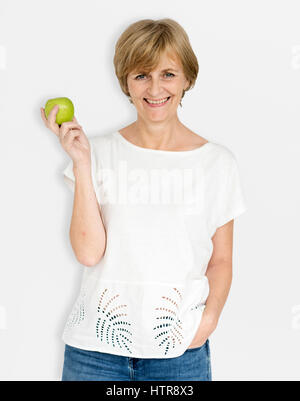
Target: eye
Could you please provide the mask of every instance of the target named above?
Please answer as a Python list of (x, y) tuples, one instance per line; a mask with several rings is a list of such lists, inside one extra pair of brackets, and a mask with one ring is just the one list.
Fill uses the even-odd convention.
[[(141, 74), (135, 77), (136, 80), (141, 80), (140, 77), (145, 77), (146, 75), (145, 74)], [(169, 77), (167, 78), (172, 77), (176, 76), (172, 73), (167, 73), (164, 75), (166, 75)]]
[(136, 80), (139, 80), (139, 76), (140, 77), (146, 76), (143, 74), (141, 74), (135, 77)]

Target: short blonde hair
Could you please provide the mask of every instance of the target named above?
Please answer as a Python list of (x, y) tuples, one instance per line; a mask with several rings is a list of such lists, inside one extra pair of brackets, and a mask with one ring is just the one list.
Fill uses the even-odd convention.
[(167, 18), (158, 20), (146, 19), (140, 20), (132, 24), (122, 33), (115, 46), (115, 53), (113, 61), (116, 75), (119, 81), (123, 93), (130, 98), (127, 82), (128, 74), (134, 71), (141, 71), (148, 73), (158, 66), (161, 54), (166, 51), (172, 58), (173, 53), (181, 63), (186, 79), (190, 82), (186, 90), (183, 90), (182, 99), (184, 96), (185, 92), (189, 90), (194, 86), (198, 73), (199, 68), (196, 56), (193, 51), (187, 34), (180, 24), (173, 20)]

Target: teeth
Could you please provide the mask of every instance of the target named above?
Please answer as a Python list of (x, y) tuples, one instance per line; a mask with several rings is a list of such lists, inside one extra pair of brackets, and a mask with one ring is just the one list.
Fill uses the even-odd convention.
[(166, 102), (168, 99), (168, 97), (160, 101), (154, 101), (147, 99), (146, 100), (151, 104), (160, 104)]

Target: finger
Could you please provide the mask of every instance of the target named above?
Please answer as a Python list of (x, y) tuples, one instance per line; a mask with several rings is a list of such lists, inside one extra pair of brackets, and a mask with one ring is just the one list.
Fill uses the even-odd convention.
[(44, 122), (46, 127), (50, 129), (56, 136), (59, 136), (59, 126), (58, 128), (57, 124), (51, 126), (49, 122), (46, 117), (45, 112), (43, 108), (40, 108), (41, 114), (41, 116)]
[(76, 126), (80, 126), (81, 128), (81, 126), (78, 122), (72, 121), (66, 121), (68, 122), (63, 122), (61, 125), (62, 128), (72, 126), (75, 124)]
[(70, 122), (68, 123), (63, 123), (60, 129), (60, 135), (62, 139), (69, 133), (71, 129), (76, 129), (81, 130), (81, 126), (75, 123)]
[(74, 116), (72, 121), (77, 122), (75, 123), (79, 124), (75, 116)]
[(47, 121), (44, 110), (43, 108), (40, 108), (41, 116), (45, 124), (47, 123)]
[(70, 146), (72, 145), (74, 141), (78, 141), (80, 138), (80, 131), (76, 129), (71, 129), (66, 135), (64, 139), (65, 140), (60, 142), (63, 144), (65, 145), (63, 146)]
[(59, 106), (58, 105), (54, 105), (54, 106), (49, 113), (48, 117), (47, 121), (48, 119), (49, 124), (53, 126), (54, 125), (56, 124), (56, 115), (59, 109)]
[(80, 137), (80, 130), (76, 129), (72, 129), (70, 130), (69, 130), (65, 138), (64, 142), (68, 144), (73, 142), (73, 141), (76, 137)]
[(75, 124), (77, 123), (70, 121), (72, 122), (66, 122), (61, 124), (60, 128), (60, 132), (63, 138), (63, 136), (65, 136), (68, 131), (72, 129), (77, 129), (81, 130), (82, 128), (79, 124)]

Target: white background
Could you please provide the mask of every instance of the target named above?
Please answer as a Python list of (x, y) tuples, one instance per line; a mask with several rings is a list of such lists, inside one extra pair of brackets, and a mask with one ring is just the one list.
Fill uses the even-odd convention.
[(0, 379), (34, 379), (61, 380), (64, 346), (61, 337), (65, 322), (79, 290), (82, 268), (75, 258), (68, 237), (73, 201), (72, 193), (63, 180), (62, 172), (70, 160), (55, 135), (44, 127), (39, 110), (49, 98), (64, 96), (71, 98), (75, 105), (75, 115), (89, 137), (119, 130), (136, 119), (135, 109), (121, 91), (113, 67), (114, 44), (128, 25), (140, 19), (172, 18), (179, 22), (187, 32), (199, 63), (200, 71), (195, 87), (186, 94), (178, 111), (180, 120), (191, 129), (207, 139), (228, 146), (238, 159), (248, 211), (235, 221), (234, 260), (234, 278), (232, 288), (217, 329), (210, 339), (213, 380), (298, 380), (300, 376), (300, 332), (299, 209), (300, 47), (300, 1), (235, 0), (219, 1), (138, 1), (54, 0), (48, 1), (0, 0), (0, 119), (1, 141), (0, 152), (1, 192), (0, 361)]

